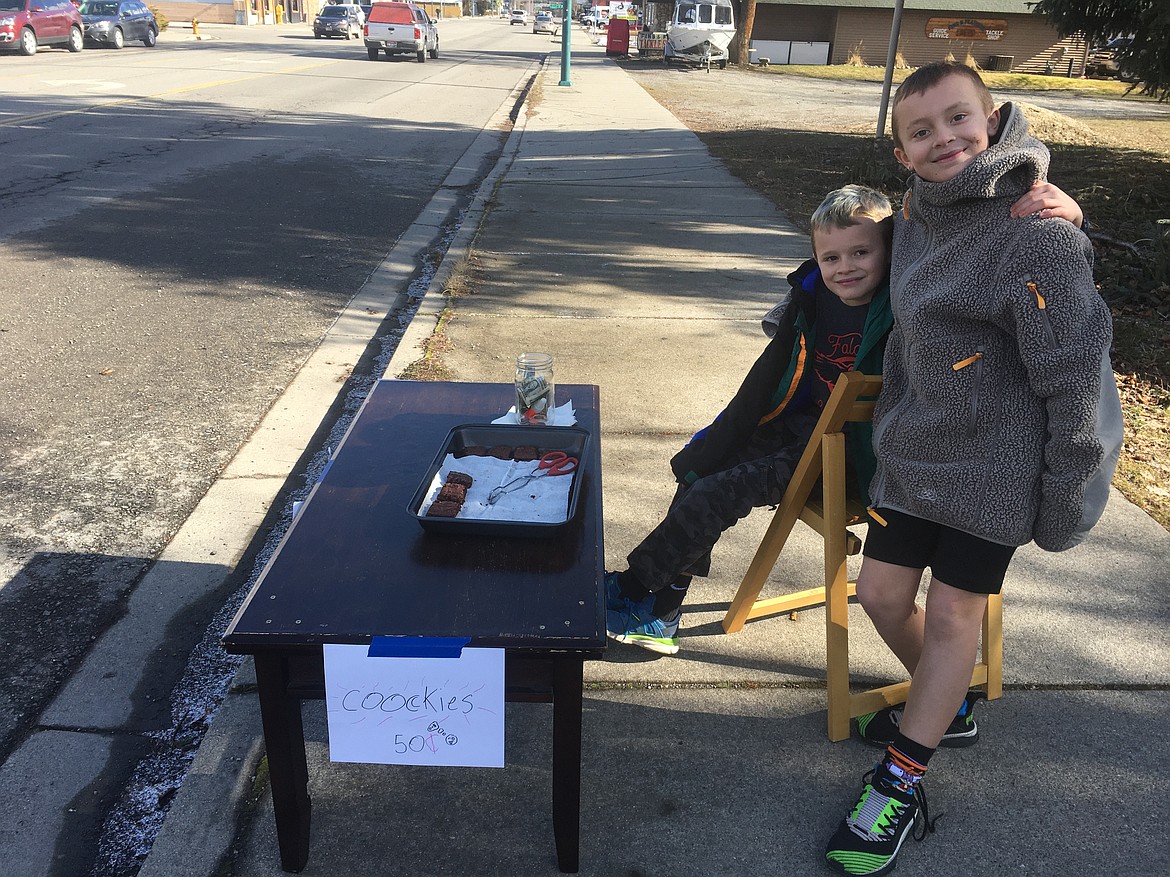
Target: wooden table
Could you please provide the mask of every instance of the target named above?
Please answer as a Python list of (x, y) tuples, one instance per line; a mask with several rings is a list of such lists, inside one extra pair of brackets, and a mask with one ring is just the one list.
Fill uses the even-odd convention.
[(311, 810), (300, 701), (324, 698), (323, 643), (369, 643), (374, 636), (470, 637), (472, 646), (504, 648), (506, 700), (553, 702), (553, 822), (559, 870), (571, 873), (578, 871), (583, 661), (601, 656), (604, 646), (602, 503), (598, 388), (589, 384), (557, 387), (558, 402), (573, 401), (578, 424), (589, 431), (576, 517), (553, 538), (529, 539), (425, 533), (408, 509), (409, 501), (450, 429), (464, 423), (483, 424), (505, 412), (515, 399), (512, 384), (381, 381), (374, 388), (313, 491), (222, 639), (227, 652), (254, 655), (282, 869), (300, 872), (308, 861)]

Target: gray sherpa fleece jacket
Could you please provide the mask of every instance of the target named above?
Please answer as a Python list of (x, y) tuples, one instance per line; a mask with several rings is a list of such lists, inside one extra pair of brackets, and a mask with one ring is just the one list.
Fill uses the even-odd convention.
[(874, 447), (879, 465), (870, 489), (874, 506), (894, 509), (1007, 545), (1022, 545), (1034, 539), (1043, 550), (1062, 550), (1076, 541), (1086, 483), (1104, 456), (1095, 431), (1102, 360), (1107, 358), (1112, 336), (1111, 317), (1092, 280), (1092, 248), (1084, 234), (1063, 220), (1009, 217), (1009, 206), (1048, 170), (1047, 147), (1031, 136), (1023, 115), (1008, 103), (1002, 108), (999, 139), (952, 180), (934, 184), (913, 176), (895, 227), (891, 272), (891, 301), (895, 322), (884, 359), (884, 386), (875, 410)]

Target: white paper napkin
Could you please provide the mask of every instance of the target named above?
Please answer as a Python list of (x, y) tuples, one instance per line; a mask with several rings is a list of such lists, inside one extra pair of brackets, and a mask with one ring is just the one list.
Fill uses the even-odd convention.
[[(572, 402), (568, 401), (562, 405), (554, 407), (550, 414), (547, 424), (549, 426), (571, 426), (576, 424), (575, 411)], [(490, 422), (499, 425), (518, 425), (522, 423), (517, 413), (516, 407), (512, 406), (507, 413)]]
[(464, 472), (472, 477), (473, 481), (458, 516), (459, 520), (499, 520), (533, 522), (563, 523), (568, 517), (568, 500), (573, 477), (570, 473), (555, 476), (542, 475), (500, 496), (496, 503), (490, 505), (487, 500), (492, 489), (539, 470), (538, 461), (522, 462), (491, 457), (467, 456), (457, 459), (452, 455), (447, 455), (419, 509), (419, 514), (424, 514), (444, 483), (450, 470)]

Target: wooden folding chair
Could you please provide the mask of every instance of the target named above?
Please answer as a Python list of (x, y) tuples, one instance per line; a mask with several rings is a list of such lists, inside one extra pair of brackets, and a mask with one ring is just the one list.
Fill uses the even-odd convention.
[[(822, 604), (826, 605), (826, 663), (829, 739), (836, 741), (848, 738), (850, 718), (905, 701), (911, 683), (907, 681), (855, 693), (850, 692), (848, 653), (848, 598), (856, 593), (856, 584), (848, 580), (847, 557), (859, 553), (862, 540), (847, 528), (867, 521), (866, 509), (855, 498), (847, 497), (844, 424), (872, 420), (874, 402), (881, 387), (881, 377), (852, 372), (840, 375), (794, 472), (791, 481), (754, 556), (722, 623), (726, 633), (739, 632), (747, 621)], [(798, 518), (824, 538), (824, 583), (816, 587), (769, 599), (757, 599)], [(990, 700), (1002, 695), (1002, 601), (999, 595), (990, 596), (983, 620), (981, 656), (972, 676), (972, 685), (982, 687)], [(819, 478), (822, 483), (822, 498), (811, 495)]]

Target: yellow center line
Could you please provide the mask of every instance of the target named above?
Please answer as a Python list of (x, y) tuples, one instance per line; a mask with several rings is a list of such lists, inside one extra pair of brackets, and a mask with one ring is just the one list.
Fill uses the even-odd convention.
[(340, 59), (330, 61), (313, 63), (277, 71), (262, 72), (242, 77), (210, 81), (181, 87), (158, 93), (114, 100), (69, 110), (57, 110), (0, 121), (0, 127), (8, 127), (32, 123), (112, 107), (150, 100), (158, 100), (193, 91), (212, 88), (254, 80), (262, 78), (297, 73), (338, 63)]

